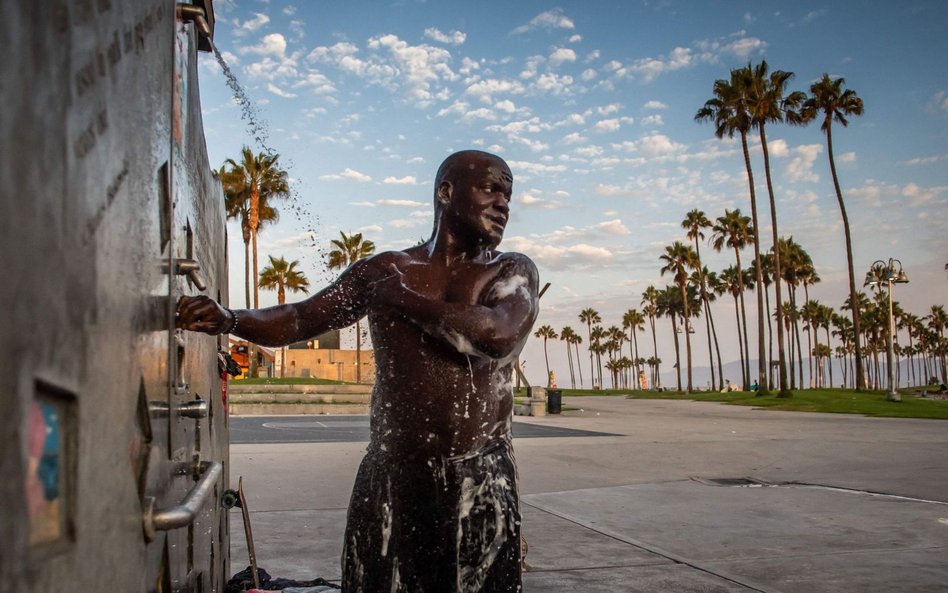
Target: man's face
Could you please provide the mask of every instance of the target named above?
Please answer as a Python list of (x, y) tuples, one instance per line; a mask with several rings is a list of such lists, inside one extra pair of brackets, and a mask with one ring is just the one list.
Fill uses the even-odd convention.
[(457, 165), (449, 211), (459, 224), (452, 225), (456, 232), (471, 233), (476, 241), (492, 248), (500, 244), (509, 215), (509, 204), (512, 193), (512, 175), (507, 165), (497, 157), (477, 156)]

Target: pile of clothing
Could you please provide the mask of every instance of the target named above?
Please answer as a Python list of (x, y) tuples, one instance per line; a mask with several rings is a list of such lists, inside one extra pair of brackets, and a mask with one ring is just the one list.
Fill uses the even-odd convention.
[(227, 583), (224, 588), (224, 593), (263, 593), (269, 591), (282, 591), (286, 593), (334, 593), (341, 591), (339, 587), (321, 578), (303, 581), (283, 578), (273, 578), (262, 568), (257, 569), (259, 587), (254, 588), (252, 568), (248, 566), (245, 570), (236, 573)]

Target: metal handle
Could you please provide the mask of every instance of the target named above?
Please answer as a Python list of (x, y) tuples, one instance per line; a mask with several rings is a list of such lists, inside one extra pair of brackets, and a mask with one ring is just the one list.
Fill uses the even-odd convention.
[(204, 9), (200, 7), (184, 3), (177, 3), (176, 8), (179, 19), (193, 21), (199, 33), (206, 38), (211, 38), (211, 31), (206, 19), (206, 15)]
[(189, 387), (184, 374), (184, 364), (186, 352), (186, 346), (182, 330), (175, 330), (174, 338), (176, 357), (176, 375), (174, 385), (175, 392), (179, 394), (186, 393)]
[(192, 401), (177, 406), (177, 410), (181, 416), (194, 419), (207, 418), (209, 410), (208, 402), (199, 398)]
[(186, 275), (198, 290), (205, 291), (207, 288), (206, 282), (200, 272), (200, 264), (195, 260), (187, 258), (180, 258), (175, 260), (175, 273), (178, 275)]
[(202, 462), (200, 466), (201, 472), (199, 479), (179, 505), (163, 510), (156, 510), (154, 506), (155, 500), (152, 496), (145, 500), (146, 508), (143, 514), (143, 523), (145, 535), (148, 541), (152, 541), (158, 531), (172, 530), (192, 524), (200, 511), (211, 497), (215, 487), (223, 474), (223, 465), (219, 462)]

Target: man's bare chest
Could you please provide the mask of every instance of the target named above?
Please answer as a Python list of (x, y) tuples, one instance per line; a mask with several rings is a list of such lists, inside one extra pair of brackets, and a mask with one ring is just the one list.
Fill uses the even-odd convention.
[(404, 271), (403, 281), (406, 287), (430, 299), (452, 303), (475, 304), (482, 301), (490, 285), (497, 275), (496, 267), (483, 264), (466, 264), (449, 267), (434, 266), (429, 264), (413, 264)]

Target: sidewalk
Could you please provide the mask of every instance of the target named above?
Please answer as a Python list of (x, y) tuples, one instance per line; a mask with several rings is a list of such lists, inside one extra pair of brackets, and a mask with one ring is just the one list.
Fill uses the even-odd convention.
[[(531, 548), (526, 560), (534, 569), (523, 576), (527, 593), (663, 592), (948, 592), (948, 422), (766, 411), (712, 403), (632, 400), (610, 397), (567, 398), (566, 404), (584, 411), (516, 421), (619, 434), (623, 436), (519, 439), (514, 442), (520, 471), (525, 536)], [(272, 574), (289, 577), (338, 579), (342, 537), (349, 492), (365, 443), (238, 445), (231, 446), (231, 480), (243, 475), (252, 515), (258, 563)], [(232, 573), (247, 565), (239, 513), (231, 517)]]

